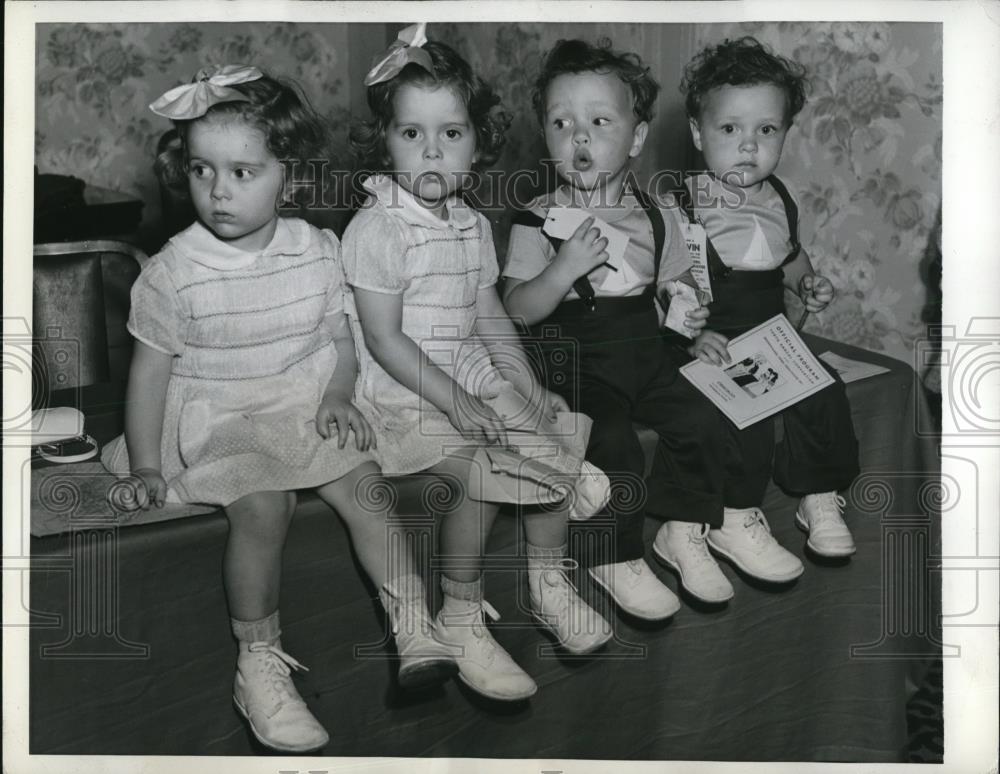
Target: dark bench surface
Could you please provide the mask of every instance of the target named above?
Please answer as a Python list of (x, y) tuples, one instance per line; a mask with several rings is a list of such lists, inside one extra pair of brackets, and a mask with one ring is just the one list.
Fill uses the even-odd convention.
[[(794, 585), (776, 589), (750, 583), (724, 564), (738, 594), (727, 606), (709, 610), (688, 604), (665, 626), (617, 619), (581, 572), (576, 579), (583, 593), (616, 622), (616, 639), (599, 657), (574, 661), (551, 654), (547, 637), (530, 623), (524, 583), (510, 569), (493, 569), (486, 577), (487, 598), (503, 614), (494, 634), (541, 686), (530, 703), (496, 707), (453, 682), (427, 696), (405, 696), (395, 689), (379, 604), (358, 569), (341, 522), (313, 496), (302, 495), (286, 548), (282, 594), (283, 644), (311, 670), (299, 678), (300, 691), (333, 738), (323, 755), (621, 759), (898, 761), (905, 741), (906, 686), (938, 648), (932, 628), (938, 593), (925, 565), (937, 539), (937, 518), (922, 512), (917, 495), (937, 475), (935, 446), (915, 431), (926, 425), (926, 408), (911, 371), (898, 361), (815, 339), (817, 353), (829, 349), (889, 366), (892, 372), (848, 386), (865, 472), (849, 494), (848, 517), (859, 547), (848, 563), (824, 563), (805, 557), (806, 572)], [(241, 755), (257, 752), (229, 700), (235, 659), (221, 582), (221, 558), (227, 529), (224, 517), (218, 513), (170, 522), (32, 539), (30, 706), (31, 753)], [(85, 393), (89, 429), (106, 439), (120, 430), (122, 392), (105, 386)], [(771, 486), (764, 508), (781, 543), (803, 558), (805, 537), (792, 524), (795, 502)], [(519, 521), (510, 513), (501, 517), (490, 541), (491, 558), (504, 562), (519, 552)], [(649, 559), (666, 583), (676, 589), (676, 578)], [(434, 522), (419, 519), (413, 524), (433, 538)], [(648, 517), (645, 528), (648, 546), (659, 524)]]

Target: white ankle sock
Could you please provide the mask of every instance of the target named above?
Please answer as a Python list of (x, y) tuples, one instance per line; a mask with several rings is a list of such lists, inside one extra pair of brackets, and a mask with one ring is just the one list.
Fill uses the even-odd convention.
[(231, 618), (231, 625), (234, 636), (242, 643), (248, 643), (264, 641), (271, 642), (277, 641), (281, 634), (279, 611), (275, 610), (271, 615), (255, 620), (247, 621)]

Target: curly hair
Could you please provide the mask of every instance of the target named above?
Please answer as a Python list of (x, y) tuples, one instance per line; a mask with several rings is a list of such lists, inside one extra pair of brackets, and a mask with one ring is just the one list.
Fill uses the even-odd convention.
[(609, 39), (601, 38), (596, 46), (582, 40), (559, 40), (546, 57), (532, 93), (532, 103), (540, 123), (544, 124), (545, 102), (547, 88), (558, 75), (590, 72), (615, 75), (631, 90), (633, 111), (639, 121), (649, 122), (654, 114), (653, 109), (660, 87), (638, 55), (613, 50)]
[(805, 69), (802, 65), (774, 53), (753, 37), (748, 36), (735, 40), (727, 39), (715, 46), (707, 47), (694, 57), (685, 68), (680, 90), (685, 96), (685, 106), (688, 117), (699, 121), (704, 98), (711, 90), (725, 85), (742, 86), (769, 84), (783, 90), (786, 100), (785, 122), (789, 126), (805, 104), (807, 79)]
[(407, 65), (392, 79), (368, 87), (366, 97), (372, 117), (370, 121), (359, 121), (352, 126), (349, 135), (350, 149), (364, 169), (374, 171), (387, 169), (390, 165), (385, 140), (386, 131), (393, 118), (394, 98), (401, 87), (409, 85), (435, 89), (446, 85), (465, 106), (475, 131), (477, 156), (472, 169), (481, 170), (496, 162), (504, 145), (512, 117), (499, 107), (501, 99), (489, 84), (473, 72), (470, 66), (454, 49), (440, 42), (430, 41), (422, 47), (431, 57), (433, 73), (413, 63)]
[(160, 182), (173, 191), (186, 190), (188, 153), (187, 138), (189, 129), (196, 122), (205, 120), (222, 121), (241, 121), (259, 130), (264, 136), (268, 150), (281, 161), (305, 161), (326, 156), (329, 151), (330, 129), (327, 121), (314, 110), (304, 95), (294, 83), (265, 75), (259, 79), (229, 86), (248, 97), (248, 101), (226, 102), (213, 105), (202, 117), (186, 120), (173, 120), (174, 131), (170, 136), (171, 142), (162, 142), (153, 168)]

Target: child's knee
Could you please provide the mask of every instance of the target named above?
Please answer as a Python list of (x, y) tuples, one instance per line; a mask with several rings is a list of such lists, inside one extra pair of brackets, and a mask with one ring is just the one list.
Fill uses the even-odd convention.
[(693, 393), (691, 399), (680, 405), (671, 421), (675, 432), (686, 438), (696, 439), (699, 445), (720, 448), (726, 444), (728, 438), (736, 431), (725, 415), (706, 398), (699, 393)]
[(231, 530), (264, 538), (279, 540), (283, 539), (288, 529), (296, 504), (295, 492), (276, 491), (252, 493), (227, 506), (225, 510)]
[(397, 488), (383, 476), (378, 466), (372, 463), (367, 463), (357, 467), (344, 476), (317, 489), (317, 495), (349, 524), (362, 520), (384, 519), (393, 508), (398, 499)]
[(631, 418), (624, 414), (618, 414), (595, 421), (592, 427), (586, 458), (607, 472), (625, 470), (641, 473), (644, 468), (644, 455)]
[(463, 500), (467, 498), (471, 481), (474, 476), (484, 476), (492, 474), (490, 470), (484, 470), (475, 453), (474, 446), (455, 452), (438, 463), (430, 471), (433, 475), (424, 485), (422, 499), (426, 500), (429, 497), (438, 498), (447, 496), (453, 500)]

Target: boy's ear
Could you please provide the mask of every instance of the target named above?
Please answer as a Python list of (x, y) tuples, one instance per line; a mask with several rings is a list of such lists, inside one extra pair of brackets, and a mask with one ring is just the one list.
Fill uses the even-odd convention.
[(702, 145), (699, 125), (696, 119), (690, 117), (689, 122), (689, 126), (691, 133), (693, 143), (698, 151), (702, 151)]
[(641, 121), (634, 126), (633, 135), (633, 143), (629, 153), (629, 158), (634, 158), (639, 155), (644, 145), (648, 132), (648, 123), (645, 121)]

